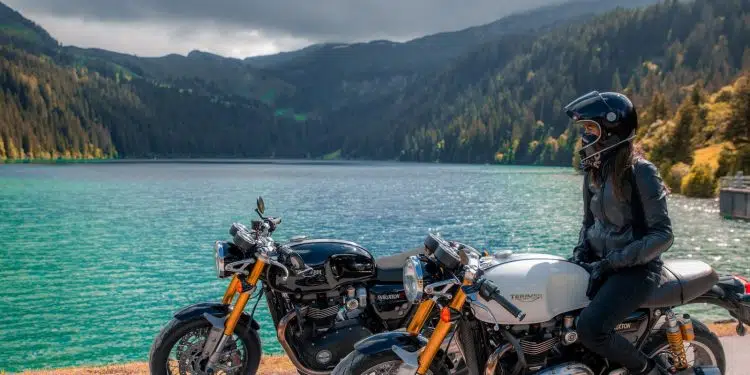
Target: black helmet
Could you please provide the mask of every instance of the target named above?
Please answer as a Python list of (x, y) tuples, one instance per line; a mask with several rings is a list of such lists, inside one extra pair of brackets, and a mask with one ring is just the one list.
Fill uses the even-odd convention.
[(574, 100), (564, 107), (565, 112), (572, 120), (581, 125), (582, 148), (576, 151), (581, 155), (581, 169), (600, 168), (602, 158), (611, 154), (617, 147), (633, 140), (637, 129), (637, 113), (635, 107), (628, 97), (620, 93), (592, 91)]

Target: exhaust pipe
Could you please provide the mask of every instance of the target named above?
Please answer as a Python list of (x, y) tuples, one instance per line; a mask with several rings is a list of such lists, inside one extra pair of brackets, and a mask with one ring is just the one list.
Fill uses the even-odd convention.
[(292, 311), (281, 319), (277, 328), (277, 336), (279, 341), (292, 363), (298, 370), (306, 375), (329, 375), (331, 371), (320, 371), (312, 370), (304, 366), (299, 360), (296, 354), (288, 343), (285, 335), (287, 327), (290, 321), (296, 317), (296, 312)]
[(488, 359), (485, 368), (484, 375), (496, 375), (496, 368), (500, 359), (509, 351), (513, 348), (513, 344), (506, 344), (499, 348), (492, 353)]

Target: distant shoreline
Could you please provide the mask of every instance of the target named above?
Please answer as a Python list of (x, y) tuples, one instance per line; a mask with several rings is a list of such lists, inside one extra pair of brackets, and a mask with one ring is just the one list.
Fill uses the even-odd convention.
[(568, 166), (517, 164), (483, 163), (437, 162), (403, 161), (395, 160), (360, 159), (283, 159), (233, 158), (207, 157), (205, 158), (137, 158), (107, 159), (40, 159), (0, 160), (0, 165), (29, 164), (48, 165), (61, 164), (255, 164), (259, 165), (268, 164), (301, 165), (412, 165), (479, 166), (483, 165), (494, 166), (536, 167), (555, 168), (573, 168)]
[[(95, 366), (85, 366), (54, 369), (32, 370), (18, 373), (21, 375), (148, 375), (148, 364), (145, 362), (134, 362), (130, 363)], [(297, 375), (296, 369), (285, 355), (263, 355), (258, 373), (266, 375)], [(723, 320), (708, 324), (709, 328), (713, 332), (719, 337), (736, 336), (736, 328), (737, 322), (732, 320)], [(0, 368), (0, 374), (4, 373)]]

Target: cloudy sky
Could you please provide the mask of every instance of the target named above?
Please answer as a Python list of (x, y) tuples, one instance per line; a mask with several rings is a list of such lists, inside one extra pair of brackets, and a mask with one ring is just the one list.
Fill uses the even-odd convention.
[(265, 0), (0, 0), (44, 27), (63, 44), (102, 48), (145, 56), (156, 56), (172, 53), (186, 54), (194, 48), (227, 56), (242, 57), (296, 49), (316, 42), (347, 42), (386, 39), (401, 41), (428, 34), (459, 29), (493, 21), (510, 13), (556, 2), (563, 0)]

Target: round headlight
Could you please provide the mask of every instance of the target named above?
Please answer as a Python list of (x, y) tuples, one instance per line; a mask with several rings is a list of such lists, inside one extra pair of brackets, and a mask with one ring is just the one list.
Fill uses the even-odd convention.
[(403, 279), (405, 291), (405, 296), (410, 303), (417, 303), (422, 299), (424, 285), (423, 278), (423, 270), (421, 262), (417, 256), (411, 256), (406, 259), (403, 269)]
[(226, 277), (225, 264), (225, 258), (227, 254), (225, 247), (225, 243), (221, 241), (216, 241), (214, 246), (216, 270), (217, 270), (217, 276), (220, 278)]

